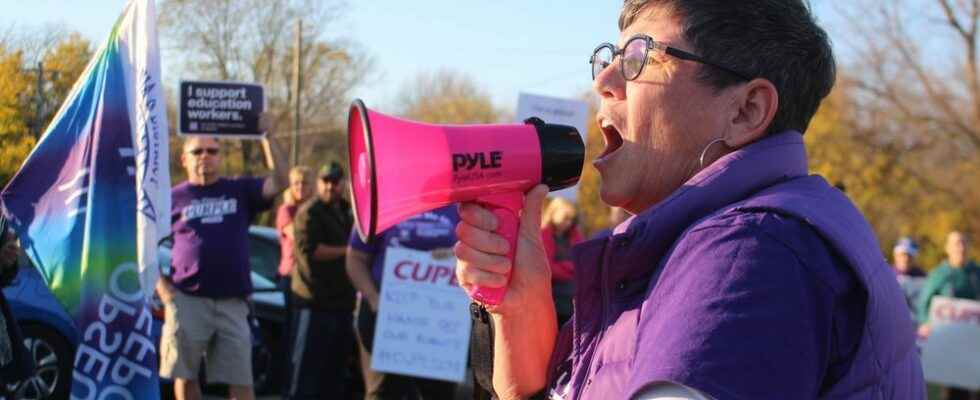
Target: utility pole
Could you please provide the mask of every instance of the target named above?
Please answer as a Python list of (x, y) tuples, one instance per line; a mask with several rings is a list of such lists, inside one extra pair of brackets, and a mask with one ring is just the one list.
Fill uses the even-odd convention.
[(302, 79), (302, 19), (298, 19), (296, 27), (296, 31), (294, 55), (294, 74), (293, 78), (294, 108), (294, 129), (291, 142), (291, 153), (290, 158), (291, 166), (298, 166), (299, 148), (299, 137), (301, 129), (301, 111), (303, 82)]
[(44, 82), (45, 73), (42, 61), (37, 61), (37, 74), (36, 97), (36, 101), (37, 101), (33, 126), (34, 134), (35, 139), (39, 139), (42, 133), (43, 126), (42, 126), (45, 116), (45, 96), (44, 92), (45, 80)]

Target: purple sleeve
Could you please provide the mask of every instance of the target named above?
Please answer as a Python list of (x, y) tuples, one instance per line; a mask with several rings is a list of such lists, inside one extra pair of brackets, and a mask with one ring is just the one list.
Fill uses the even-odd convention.
[(370, 255), (377, 255), (380, 249), (381, 237), (377, 237), (370, 243), (366, 243), (360, 239), (359, 235), (356, 229), (352, 229), (350, 238), (349, 243), (352, 248)]
[[(697, 228), (683, 237), (667, 262), (654, 292), (643, 305), (644, 309), (638, 321), (635, 357), (629, 392), (635, 394), (653, 382), (668, 381), (692, 387), (718, 399), (817, 398), (831, 350), (833, 295), (830, 288), (814, 275), (795, 250), (756, 226), (728, 225)], [(812, 232), (797, 232), (813, 236), (812, 240), (820, 241)]]
[(238, 180), (242, 186), (249, 205), (249, 208), (253, 217), (259, 213), (268, 209), (274, 204), (274, 198), (266, 198), (263, 193), (263, 188), (266, 178), (243, 177)]

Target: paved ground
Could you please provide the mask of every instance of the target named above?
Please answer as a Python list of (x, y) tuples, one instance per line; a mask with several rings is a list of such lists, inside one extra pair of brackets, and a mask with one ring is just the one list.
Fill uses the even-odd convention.
[[(466, 373), (467, 379), (463, 384), (459, 386), (456, 393), (455, 400), (467, 400), (472, 399), (472, 373)], [(259, 396), (256, 400), (280, 400), (281, 396)], [(224, 400), (224, 398), (220, 397), (205, 395), (203, 400)]]

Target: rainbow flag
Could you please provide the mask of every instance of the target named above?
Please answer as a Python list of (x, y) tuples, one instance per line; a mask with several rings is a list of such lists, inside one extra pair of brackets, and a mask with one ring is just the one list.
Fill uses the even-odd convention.
[(158, 399), (159, 393), (157, 344), (151, 333), (153, 321), (147, 304), (159, 273), (156, 255), (157, 241), (169, 234), (170, 192), (168, 133), (160, 70), (153, 0), (131, 0), (106, 40), (86, 68), (37, 145), (0, 196), (4, 214), (20, 237), (21, 243), (54, 294), (74, 320), (80, 339), (74, 364), (72, 399)]

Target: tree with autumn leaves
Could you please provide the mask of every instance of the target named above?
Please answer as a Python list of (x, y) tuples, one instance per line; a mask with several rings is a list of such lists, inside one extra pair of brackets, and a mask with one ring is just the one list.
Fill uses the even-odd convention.
[(838, 4), (837, 11), (845, 22), (847, 41), (837, 47), (856, 55), (842, 66), (836, 89), (825, 102), (806, 136), (812, 170), (843, 186), (876, 230), (883, 251), (887, 255), (898, 236), (911, 235), (921, 243), (920, 263), (927, 268), (934, 266), (944, 257), (942, 247), (948, 231), (960, 230), (975, 238), (980, 237), (980, 51), (980, 3), (950, 0), (857, 0)]
[[(0, 42), (0, 187), (4, 187), (37, 142), (37, 134), (46, 128), (92, 56), (93, 50), (91, 43), (76, 33), (69, 34), (32, 32), (28, 31), (29, 36), (14, 37), (6, 36)], [(38, 86), (39, 71), (37, 61), (41, 62), (44, 81)], [(43, 41), (38, 39), (47, 36)]]

